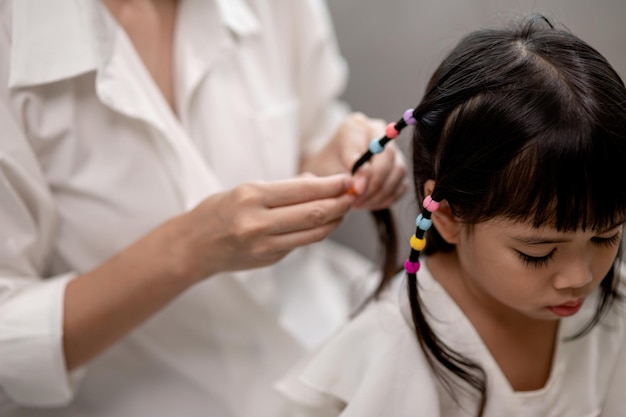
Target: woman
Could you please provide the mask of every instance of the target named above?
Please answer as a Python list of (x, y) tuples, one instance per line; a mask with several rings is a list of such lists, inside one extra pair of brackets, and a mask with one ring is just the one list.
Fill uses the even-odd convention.
[(294, 251), (329, 236), (352, 205), (373, 210), (388, 205), (404, 191), (404, 164), (399, 153), (392, 150), (361, 176), (349, 177), (349, 166), (380, 124), (361, 115), (348, 115), (337, 99), (344, 82), (344, 71), (323, 4), (317, 1), (131, 1), (41, 2), (8, 0), (0, 3), (2, 15), (0, 89), (1, 162), (0, 341), (0, 403), (6, 415), (86, 416), (205, 415), (236, 416), (283, 415), (283, 403), (272, 391), (269, 382), (311, 346), (316, 344), (347, 316), (352, 279), (363, 279), (369, 264), (352, 252), (328, 242)]

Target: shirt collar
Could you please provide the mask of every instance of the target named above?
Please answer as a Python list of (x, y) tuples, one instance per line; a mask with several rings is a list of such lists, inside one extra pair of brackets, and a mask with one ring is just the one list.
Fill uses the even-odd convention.
[[(218, 9), (221, 15), (222, 23), (239, 36), (246, 36), (255, 34), (260, 31), (260, 24), (255, 14), (245, 0), (217, 0)], [(204, 2), (207, 0), (201, 0)]]
[(98, 63), (98, 41), (93, 27), (96, 2), (64, 0), (49, 1), (27, 0), (13, 1), (11, 61), (9, 83), (9, 87), (19, 87), (50, 82), (80, 74), (97, 67)]
[[(98, 69), (107, 58), (111, 37), (103, 28), (102, 10), (98, 0), (57, 0), (53, 1), (27, 0), (20, 0), (13, 3), (12, 29), (12, 44), (9, 86), (14, 88), (53, 82)], [(248, 36), (260, 31), (259, 21), (246, 0), (215, 0), (222, 24), (238, 36)], [(196, 0), (197, 5), (207, 4), (208, 0)]]

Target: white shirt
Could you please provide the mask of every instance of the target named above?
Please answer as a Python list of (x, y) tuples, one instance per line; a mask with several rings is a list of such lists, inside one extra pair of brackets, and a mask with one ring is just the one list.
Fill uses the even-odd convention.
[(296, 175), (300, 156), (317, 148), (328, 138), (347, 111), (337, 99), (345, 84), (345, 65), (339, 55), (325, 5), (316, 0), (181, 0), (175, 37), (177, 119), (146, 70), (123, 30), (97, 0), (0, 0), (0, 299), (0, 416), (118, 417), (149, 416), (284, 416), (283, 400), (271, 390), (271, 381), (343, 321), (349, 312), (348, 298), (371, 266), (355, 253), (328, 241), (294, 252), (276, 266), (253, 271), (219, 275), (193, 287), (112, 348), (79, 371), (67, 374), (61, 343), (64, 287), (70, 279), (93, 268), (172, 216), (190, 209), (206, 196), (246, 181), (282, 179)]
[[(378, 301), (373, 302), (314, 353), (301, 361), (275, 386), (294, 403), (294, 416), (322, 417), (372, 417), (389, 416), (468, 417), (477, 415), (477, 399), (458, 389), (461, 406), (457, 405), (435, 376), (417, 342), (405, 288), (405, 277), (403, 273), (396, 277), (394, 284)], [(626, 379), (626, 309), (623, 301), (617, 302), (601, 323), (583, 337), (569, 341), (564, 340), (582, 329), (594, 313), (597, 291), (576, 315), (561, 320), (549, 379), (543, 389), (527, 392), (515, 392), (469, 320), (423, 264), (418, 274), (419, 289), (428, 321), (432, 329), (449, 347), (479, 363), (486, 372), (488, 397), (484, 417), (623, 417), (626, 413), (625, 383)]]

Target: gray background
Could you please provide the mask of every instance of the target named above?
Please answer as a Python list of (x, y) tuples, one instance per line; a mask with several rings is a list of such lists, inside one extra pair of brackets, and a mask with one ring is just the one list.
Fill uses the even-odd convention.
[[(532, 12), (542, 13), (557, 24), (565, 26), (604, 54), (622, 77), (626, 79), (626, 0), (547, 0), (539, 1), (503, 0), (441, 0), (433, 1), (411, 0), (328, 0), (340, 48), (350, 67), (350, 78), (344, 98), (354, 109), (393, 122), (408, 108), (418, 103), (428, 78), (445, 55), (464, 34), (485, 25), (497, 25)], [(354, 210), (332, 237), (351, 246), (375, 260), (381, 252), (369, 213)], [(413, 232), (417, 208), (413, 202), (413, 189), (393, 207), (398, 227), (402, 260), (408, 252), (408, 240)], [(404, 131), (397, 142), (406, 153), (409, 134)]]

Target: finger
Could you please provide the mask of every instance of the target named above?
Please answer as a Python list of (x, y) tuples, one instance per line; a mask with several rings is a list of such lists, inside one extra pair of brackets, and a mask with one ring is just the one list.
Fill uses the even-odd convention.
[(270, 237), (268, 243), (271, 247), (275, 248), (276, 254), (283, 254), (297, 247), (305, 246), (322, 240), (330, 236), (337, 228), (341, 223), (342, 218), (337, 218), (336, 220), (314, 228), (302, 230), (276, 235)]
[(386, 149), (381, 153), (376, 155), (370, 162), (369, 168), (367, 171), (357, 172), (354, 176), (364, 176), (367, 180), (367, 184), (366, 188), (357, 201), (357, 204), (365, 200), (378, 193), (390, 174), (391, 174), (394, 167), (395, 155), (395, 149), (392, 148), (388, 150)]
[(363, 128), (367, 128), (369, 119), (364, 113), (360, 112), (356, 111), (358, 112), (354, 112), (350, 113), (346, 119), (346, 123), (349, 125), (359, 125), (365, 127)]
[(397, 201), (404, 196), (404, 195), (409, 188), (409, 182), (405, 178), (401, 183), (396, 189), (394, 193), (383, 200), (377, 203), (373, 202), (367, 202), (361, 206), (354, 208), (372, 210), (378, 210), (382, 209), (389, 208)]
[(373, 192), (369, 192), (364, 197), (355, 201), (355, 207), (359, 208), (367, 206), (368, 207), (376, 206), (377, 207), (390, 201), (393, 202), (395, 197), (398, 193), (400, 188), (406, 189), (406, 185), (408, 184), (406, 166), (398, 155), (395, 165), (389, 174), (385, 176), (385, 179), (379, 190)]
[(275, 235), (315, 229), (336, 221), (342, 218), (351, 208), (355, 198), (347, 193), (339, 197), (324, 199), (287, 206), (283, 206), (272, 209), (267, 214), (266, 220), (268, 224), (273, 225), (268, 228), (268, 232)]
[(288, 180), (261, 184), (263, 195), (262, 201), (265, 206), (270, 208), (294, 205), (302, 203), (336, 197), (344, 194), (349, 190), (352, 185), (352, 179), (347, 174), (341, 174), (323, 177), (304, 176)]
[(343, 127), (339, 150), (339, 155), (344, 167), (347, 171), (351, 171), (356, 161), (368, 150), (369, 142), (376, 138), (370, 134), (368, 125), (364, 122), (362, 123), (354, 123), (348, 124)]
[(353, 180), (353, 185), (352, 190), (354, 195), (358, 197), (364, 195), (365, 195), (367, 189), (367, 185), (369, 178), (371, 174), (371, 168), (369, 164), (361, 167), (361, 169), (354, 175)]
[(353, 113), (346, 121), (342, 127), (342, 137), (346, 140), (346, 145), (342, 147), (341, 158), (346, 168), (351, 169), (356, 161), (366, 152), (369, 144), (373, 140), (384, 136), (385, 126), (385, 122), (381, 119), (370, 119), (362, 113)]

